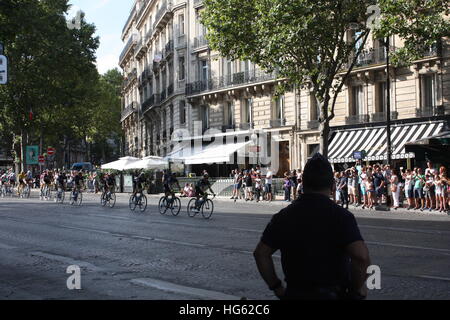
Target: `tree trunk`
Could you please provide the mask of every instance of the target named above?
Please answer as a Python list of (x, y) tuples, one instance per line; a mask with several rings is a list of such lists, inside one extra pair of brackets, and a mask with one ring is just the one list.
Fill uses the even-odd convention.
[(320, 153), (326, 158), (328, 158), (329, 134), (330, 134), (330, 121), (328, 113), (329, 99), (328, 95), (322, 103), (318, 101), (320, 108), (321, 115), (320, 116), (320, 123), (319, 127), (320, 131)]
[(329, 121), (325, 121), (320, 123), (320, 152), (324, 157), (328, 158), (328, 150), (329, 142), (330, 126)]

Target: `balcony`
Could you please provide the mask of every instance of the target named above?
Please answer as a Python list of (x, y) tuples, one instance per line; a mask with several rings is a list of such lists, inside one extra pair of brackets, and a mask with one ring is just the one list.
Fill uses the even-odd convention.
[(193, 50), (207, 49), (208, 43), (208, 41), (205, 35), (204, 35), (194, 38)]
[(142, 114), (144, 114), (152, 108), (155, 104), (155, 95), (151, 95), (142, 105)]
[(174, 85), (172, 84), (170, 84), (167, 89), (167, 96), (170, 97), (174, 92)]
[[(386, 122), (387, 120), (387, 113), (385, 112), (381, 112), (379, 113), (375, 113), (371, 114), (371, 122)], [(391, 120), (397, 120), (398, 118), (398, 112), (391, 112)]]
[(147, 49), (143, 40), (144, 39), (139, 39), (136, 44), (135, 57), (138, 59), (142, 58), (142, 57), (146, 52)]
[(168, 59), (172, 54), (173, 56), (174, 50), (174, 44), (173, 40), (170, 40), (165, 46), (163, 54), (163, 59)]
[(119, 63), (122, 64), (123, 60), (127, 57), (128, 53), (134, 48), (137, 43), (137, 36), (138, 35), (134, 34), (132, 35), (131, 35), (121, 54), (119, 59)]
[(136, 16), (137, 18), (137, 20), (138, 22), (145, 11), (146, 8), (149, 2), (151, 2), (151, 0), (142, 0), (141, 2), (141, 6)]
[(275, 120), (270, 120), (270, 127), (273, 128), (283, 127), (286, 126), (286, 119), (273, 119)]
[(170, 1), (165, 0), (167, 1), (162, 1), (162, 3), (160, 7), (155, 16), (155, 21), (153, 25), (154, 30), (162, 28), (164, 24), (166, 24), (173, 15), (171, 11), (172, 5), (172, 1), (168, 0)]
[(221, 126), (221, 131), (225, 133), (226, 132), (228, 131), (226, 130), (234, 130), (236, 129), (236, 125), (234, 124), (226, 124)]
[(127, 27), (133, 18), (136, 12), (135, 9), (133, 9), (130, 14), (127, 20), (127, 21), (124, 26), (122, 32), (122, 34), (124, 34), (127, 28)]
[(123, 82), (122, 89), (126, 89), (137, 77), (137, 70), (135, 67), (129, 74), (128, 72), (127, 78), (125, 78)]
[(416, 109), (416, 117), (422, 118), (425, 117), (444, 116), (445, 114), (445, 110), (444, 106), (438, 106), (433, 108), (434, 107), (420, 109)]
[(186, 95), (193, 95), (205, 92), (228, 89), (230, 88), (263, 82), (265, 82), (277, 79), (278, 74), (277, 72), (267, 73), (261, 70), (256, 70), (249, 72), (242, 72), (224, 76), (211, 78), (211, 79), (186, 84)]
[(177, 42), (176, 49), (186, 48), (187, 44), (186, 37), (186, 35), (182, 35), (178, 36)]
[(242, 130), (249, 130), (253, 128), (254, 126), (254, 124), (252, 123), (242, 123), (240, 124), (239, 125), (239, 129)]
[(368, 123), (370, 120), (370, 119), (369, 115), (352, 115), (350, 116), (345, 118), (345, 121), (347, 125), (351, 125), (364, 123)]
[(159, 101), (163, 102), (167, 97), (167, 92), (165, 88), (162, 92), (161, 90), (160, 97), (161, 100)]
[(307, 129), (311, 130), (315, 130), (319, 128), (320, 124), (319, 120), (310, 120), (312, 121), (308, 121), (306, 127), (307, 125)]
[(121, 116), (121, 122), (125, 121), (127, 118), (138, 111), (137, 104), (136, 102), (133, 102), (123, 110), (122, 109)]

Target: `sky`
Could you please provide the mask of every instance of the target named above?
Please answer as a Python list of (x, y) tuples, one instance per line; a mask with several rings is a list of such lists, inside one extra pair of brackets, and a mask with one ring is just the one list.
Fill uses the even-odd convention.
[(102, 74), (110, 69), (119, 68), (118, 63), (119, 57), (124, 45), (121, 39), (122, 30), (131, 10), (134, 0), (68, 0), (72, 6), (68, 16), (73, 18), (78, 10), (82, 10), (85, 14), (85, 18), (88, 23), (93, 23), (97, 29), (96, 35), (100, 37), (100, 45), (97, 51), (97, 65), (98, 71)]

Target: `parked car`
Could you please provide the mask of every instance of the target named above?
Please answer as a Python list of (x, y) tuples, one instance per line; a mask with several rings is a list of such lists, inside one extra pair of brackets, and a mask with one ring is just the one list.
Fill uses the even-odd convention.
[(87, 162), (83, 162), (81, 163), (74, 163), (71, 168), (71, 170), (75, 170), (79, 171), (82, 170), (86, 172), (92, 172), (94, 169), (93, 165), (91, 163)]

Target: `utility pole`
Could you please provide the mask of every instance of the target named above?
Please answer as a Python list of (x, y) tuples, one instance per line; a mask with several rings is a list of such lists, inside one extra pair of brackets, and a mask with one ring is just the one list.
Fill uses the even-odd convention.
[(390, 89), (391, 85), (390, 76), (390, 60), (389, 56), (390, 52), (390, 40), (388, 36), (385, 41), (386, 53), (386, 91), (387, 89), (386, 96), (386, 108), (387, 118), (386, 122), (387, 138), (387, 162), (390, 166), (392, 163), (392, 156), (391, 125), (391, 98)]

